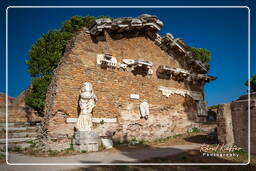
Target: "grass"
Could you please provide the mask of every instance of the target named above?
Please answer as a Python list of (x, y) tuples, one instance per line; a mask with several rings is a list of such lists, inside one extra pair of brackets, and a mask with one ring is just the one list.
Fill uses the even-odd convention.
[[(171, 170), (176, 171), (201, 171), (199, 170), (205, 171), (203, 170), (212, 171), (225, 171), (229, 170), (234, 171), (252, 171), (256, 170), (256, 155), (251, 155), (251, 163), (248, 165), (243, 166), (229, 165), (202, 165), (198, 166), (188, 165), (187, 166), (173, 165), (168, 166), (164, 165), (163, 166), (159, 165), (153, 166), (155, 165), (146, 165), (142, 166), (138, 165), (122, 166), (95, 166), (88, 168), (83, 168), (72, 170), (68, 170), (71, 171), (106, 171), (117, 171), (121, 170), (128, 171), (167, 171)], [(143, 163), (194, 163), (192, 164), (201, 163), (216, 163), (239, 162), (239, 160), (243, 159), (243, 155), (240, 159), (234, 158), (228, 158), (230, 159), (212, 157), (210, 158), (203, 157), (201, 153), (197, 150), (190, 150), (190, 151), (170, 156), (163, 157), (159, 158), (154, 158), (149, 160), (141, 161)], [(242, 154), (246, 154), (244, 151)]]
[(139, 140), (133, 139), (129, 141), (115, 141), (114, 144), (116, 146), (130, 145), (134, 146), (141, 145), (146, 145), (158, 143), (163, 143), (168, 141), (172, 139), (175, 139), (181, 137), (185, 135), (190, 135), (186, 133), (187, 134), (177, 134), (173, 136), (170, 136), (163, 138), (156, 139), (152, 141), (143, 140)]
[(209, 170), (209, 166), (203, 165), (202, 165), (198, 167), (200, 170)]
[(0, 153), (0, 163), (4, 163), (5, 162), (5, 158), (6, 158), (5, 154)]
[(185, 156), (181, 156), (180, 159), (183, 160), (187, 160), (187, 157)]
[(61, 151), (54, 150), (49, 150), (48, 152), (50, 157), (51, 156), (55, 156), (59, 154), (60, 152)]
[[(130, 141), (117, 142), (113, 142), (115, 147), (111, 150), (123, 151), (121, 150), (133, 150), (140, 149), (145, 148), (143, 149), (149, 148), (153, 148), (161, 146), (168, 146), (189, 144), (194, 143), (187, 140), (186, 139), (186, 138), (196, 136), (200, 134), (204, 134), (206, 134), (198, 131), (200, 130), (196, 128), (191, 130), (193, 130), (193, 132), (182, 134), (178, 134), (171, 136), (154, 140), (152, 141), (136, 140), (135, 138)], [(72, 145), (68, 148), (64, 149), (60, 151), (54, 150), (45, 151), (45, 152), (37, 150), (37, 149), (32, 146), (35, 146), (35, 142), (31, 141), (28, 143), (30, 143), (32, 147), (24, 150), (18, 149), (15, 150), (15, 152), (22, 152), (20, 153), (36, 156), (62, 156), (75, 155), (83, 153), (88, 153), (85, 151), (75, 151)], [(104, 146), (100, 144), (99, 148), (99, 152), (105, 150)], [(202, 137), (198, 137), (203, 140), (201, 141), (206, 141), (205, 137), (206, 136), (202, 135)], [(182, 157), (182, 160), (186, 160), (186, 157)]]
[(14, 147), (8, 149), (8, 151), (13, 152), (18, 152), (19, 153), (23, 151), (25, 149), (23, 149), (19, 146), (18, 145)]
[[(192, 135), (188, 133), (184, 133), (186, 134), (178, 134), (171, 136), (170, 136), (163, 138), (157, 139), (153, 141), (149, 142), (151, 141), (145, 141), (144, 144), (151, 144), (160, 143), (164, 143), (169, 141), (175, 139), (186, 137)], [(190, 132), (193, 133), (199, 133), (197, 132)]]
[(101, 145), (100, 143), (99, 147), (99, 151), (103, 151), (105, 148), (102, 143)]
[(59, 151), (55, 150), (49, 150), (48, 152), (49, 156), (54, 156), (65, 155), (77, 153), (74, 151), (74, 148), (72, 144), (71, 143), (70, 147)]
[[(160, 161), (166, 163), (183, 163), (185, 159), (186, 161), (186, 163), (228, 163), (226, 162), (235, 163), (246, 163), (248, 160), (247, 155), (248, 157), (248, 153), (244, 152), (240, 153), (242, 154), (238, 156), (240, 157), (207, 157), (202, 155), (202, 154), (203, 153), (198, 150), (189, 150), (191, 151), (181, 153), (179, 154), (165, 157), (155, 158), (148, 160), (145, 161), (146, 163), (151, 162), (151, 163)], [(255, 167), (256, 169), (256, 155), (251, 155), (252, 163)]]
[(198, 127), (193, 127), (191, 133), (196, 133), (200, 132), (200, 129), (196, 128)]
[[(51, 150), (45, 151), (41, 151), (37, 149), (32, 147), (30, 148), (25, 149), (20, 151), (16, 151), (14, 152), (19, 152), (26, 155), (30, 155), (34, 156), (43, 157), (41, 156), (45, 157), (52, 156), (50, 157), (57, 156), (65, 156), (76, 155), (84, 153), (88, 153), (87, 152), (86, 150), (79, 151), (75, 151), (74, 147), (72, 146), (74, 145), (70, 145), (70, 147), (59, 151), (57, 150)], [(99, 151), (101, 151), (105, 150), (104, 146), (101, 144), (99, 147)]]

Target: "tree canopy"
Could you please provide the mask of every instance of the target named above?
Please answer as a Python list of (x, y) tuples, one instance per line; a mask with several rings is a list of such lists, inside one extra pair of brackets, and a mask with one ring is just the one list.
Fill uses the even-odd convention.
[(193, 53), (193, 57), (197, 60), (199, 60), (204, 63), (208, 63), (211, 59), (211, 55), (210, 51), (206, 50), (208, 49), (202, 48), (196, 48), (192, 47), (190, 48)]
[(250, 82), (249, 81), (248, 79), (245, 83), (246, 86), (249, 86), (249, 82), (250, 84), (250, 91), (252, 92), (256, 92), (256, 74), (254, 75), (253, 76), (250, 80)]

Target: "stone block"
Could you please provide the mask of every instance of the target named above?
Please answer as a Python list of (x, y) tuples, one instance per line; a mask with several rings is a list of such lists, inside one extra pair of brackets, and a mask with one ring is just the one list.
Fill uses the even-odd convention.
[(98, 135), (95, 131), (79, 131), (75, 132), (75, 138), (78, 139), (98, 139), (99, 136)]
[(113, 148), (113, 143), (112, 139), (108, 138), (101, 138), (101, 141), (104, 147), (107, 149)]
[(66, 122), (69, 123), (76, 123), (78, 118), (66, 118)]
[(88, 152), (93, 151), (98, 151), (99, 146), (100, 142), (100, 140), (98, 134), (94, 131), (78, 131), (76, 132), (75, 133), (75, 137), (73, 141), (74, 145), (74, 149), (78, 151), (83, 151), (83, 150)]
[(99, 144), (91, 143), (93, 144), (87, 144), (75, 145), (77, 144), (73, 145), (75, 151), (81, 151), (79, 152), (84, 151), (89, 152), (98, 151), (99, 149)]
[(92, 122), (95, 123), (99, 123), (103, 122), (104, 123), (116, 123), (117, 122), (117, 118), (92, 118)]
[(130, 94), (130, 98), (133, 99), (139, 99), (141, 97), (137, 94)]

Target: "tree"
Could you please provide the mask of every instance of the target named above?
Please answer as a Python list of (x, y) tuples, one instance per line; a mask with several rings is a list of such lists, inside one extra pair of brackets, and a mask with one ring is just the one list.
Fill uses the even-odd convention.
[(29, 52), (29, 60), (25, 61), (28, 66), (28, 71), (32, 77), (31, 83), (32, 87), (29, 89), (28, 94), (25, 99), (27, 105), (32, 106), (30, 107), (34, 108), (42, 117), (45, 104), (45, 100), (48, 87), (52, 79), (53, 71), (57, 66), (59, 62), (65, 51), (66, 46), (68, 42), (77, 31), (84, 27), (88, 27), (95, 19), (102, 18), (108, 18), (105, 16), (96, 17), (92, 16), (87, 16), (83, 17), (79, 16), (74, 16), (68, 20), (63, 23), (61, 29), (50, 31), (37, 40), (36, 42), (32, 47)]
[[(250, 81), (250, 91), (252, 92), (256, 92), (256, 74), (254, 75), (253, 75), (252, 79)], [(246, 86), (249, 86), (249, 83), (248, 85), (249, 81), (248, 79), (245, 83)]]
[(45, 105), (44, 100), (46, 97), (47, 89), (52, 77), (52, 75), (44, 75), (44, 76), (36, 78), (33, 78), (31, 82), (32, 86), (33, 87), (28, 90), (28, 93), (25, 99), (26, 104), (32, 107), (37, 111), (40, 116), (43, 116), (43, 110)]
[(201, 48), (197, 48), (191, 47), (190, 49), (193, 53), (193, 57), (197, 60), (199, 60), (204, 63), (208, 63), (211, 59), (211, 55), (210, 51), (206, 50), (208, 49)]

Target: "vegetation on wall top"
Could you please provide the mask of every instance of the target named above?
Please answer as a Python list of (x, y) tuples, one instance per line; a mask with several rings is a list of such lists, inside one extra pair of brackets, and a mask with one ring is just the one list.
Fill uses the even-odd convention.
[[(250, 80), (250, 92), (256, 92), (256, 74), (254, 75), (253, 76)], [(248, 85), (249, 81), (248, 79), (245, 83), (246, 86), (249, 86), (249, 83)]]
[(193, 57), (197, 60), (202, 61), (200, 62), (206, 63), (210, 62), (211, 58), (211, 54), (210, 51), (206, 50), (208, 49), (202, 48), (197, 48), (191, 47), (190, 49), (193, 53)]

